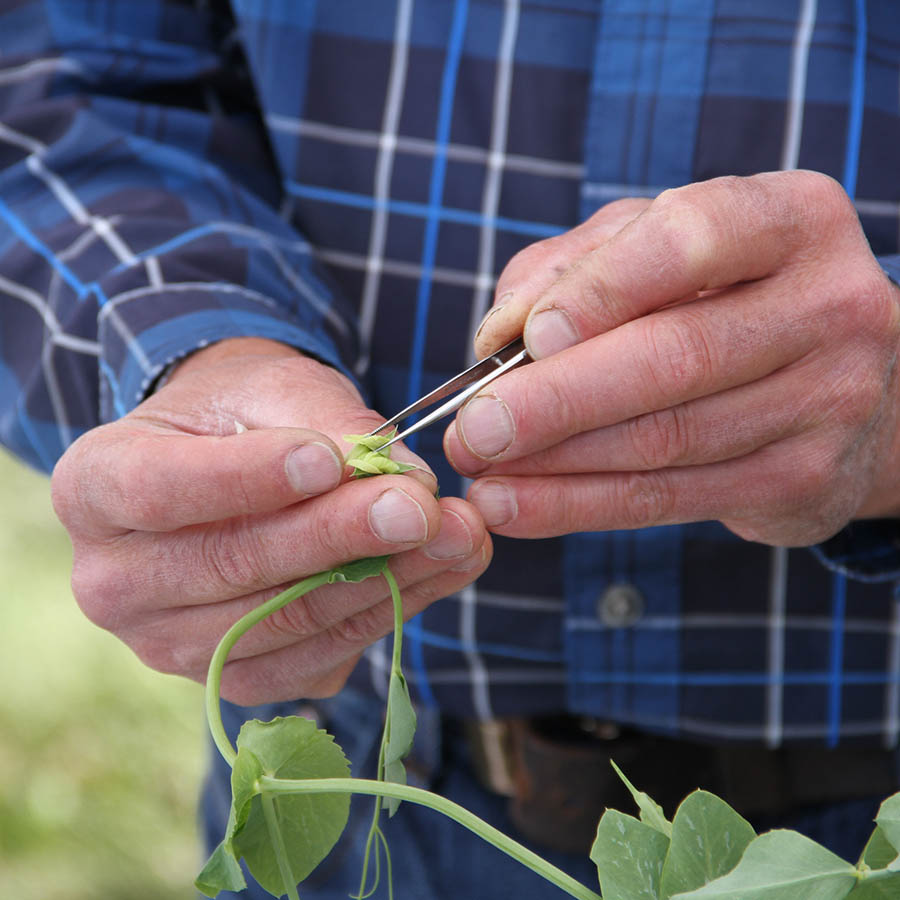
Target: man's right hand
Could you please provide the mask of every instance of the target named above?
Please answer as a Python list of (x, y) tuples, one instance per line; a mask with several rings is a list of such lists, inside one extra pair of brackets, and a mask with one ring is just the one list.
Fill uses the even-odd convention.
[[(470, 583), (484, 571), (491, 557), (491, 544), (478, 510), (459, 498), (434, 499), (435, 479), (428, 471), (349, 481), (341, 460), (348, 448), (340, 435), (367, 432), (384, 420), (367, 408), (350, 382), (336, 371), (275, 342), (251, 338), (227, 340), (194, 354), (175, 371), (168, 384), (122, 419), (91, 430), (72, 445), (58, 463), (51, 482), (54, 505), (74, 544), (73, 593), (89, 619), (120, 637), (149, 667), (203, 681), (214, 647), (232, 622), (282, 589), (307, 576), (359, 558), (390, 554), (408, 617)], [(248, 632), (235, 646), (223, 675), (222, 696), (240, 704), (332, 695), (342, 687), (364, 648), (393, 629), (392, 603), (384, 578), (325, 586), (284, 607)], [(401, 445), (393, 457), (424, 465)]]

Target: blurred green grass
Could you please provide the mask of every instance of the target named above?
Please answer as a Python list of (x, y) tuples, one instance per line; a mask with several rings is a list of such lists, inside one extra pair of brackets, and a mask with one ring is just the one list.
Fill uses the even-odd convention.
[(202, 862), (196, 827), (197, 795), (207, 757), (200, 686), (146, 669), (124, 645), (83, 618), (69, 589), (70, 545), (50, 506), (48, 480), (0, 452), (0, 685), (0, 897), (15, 900), (179, 900), (196, 897), (191, 883)]

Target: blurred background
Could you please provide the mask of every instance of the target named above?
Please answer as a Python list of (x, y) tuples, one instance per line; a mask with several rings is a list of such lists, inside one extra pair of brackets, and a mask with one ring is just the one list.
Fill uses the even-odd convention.
[(53, 515), (47, 478), (26, 468), (0, 449), (0, 744), (0, 899), (17, 900), (185, 900), (196, 896), (191, 884), (203, 861), (196, 831), (196, 802), (207, 756), (201, 686), (146, 669), (124, 645), (83, 618), (69, 589), (70, 548), (66, 534)]

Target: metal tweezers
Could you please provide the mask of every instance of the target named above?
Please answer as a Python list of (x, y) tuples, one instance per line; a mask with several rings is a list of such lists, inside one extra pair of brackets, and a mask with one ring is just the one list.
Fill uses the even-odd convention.
[(369, 433), (373, 435), (395, 426), (404, 419), (419, 412), (453, 394), (454, 396), (386, 442), (382, 447), (387, 447), (406, 438), (437, 421), (455, 412), (469, 399), (501, 375), (531, 360), (520, 337), (475, 364), (422, 397)]

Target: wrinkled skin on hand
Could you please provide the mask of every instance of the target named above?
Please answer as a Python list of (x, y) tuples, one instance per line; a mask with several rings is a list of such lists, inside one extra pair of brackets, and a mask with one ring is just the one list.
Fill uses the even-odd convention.
[[(473, 581), (489, 563), (491, 546), (478, 510), (459, 498), (434, 499), (435, 479), (429, 471), (350, 481), (341, 434), (369, 431), (384, 419), (366, 407), (349, 381), (332, 369), (274, 342), (235, 338), (196, 353), (178, 368), (168, 384), (119, 421), (93, 429), (75, 442), (58, 463), (51, 482), (54, 505), (75, 549), (72, 582), (77, 601), (92, 621), (116, 634), (153, 668), (203, 681), (215, 645), (231, 624), (261, 602), (304, 577), (359, 558), (390, 554), (408, 617)], [(333, 584), (318, 589), (264, 620), (238, 642), (223, 673), (223, 697), (242, 704), (331, 695), (341, 688), (364, 648), (393, 629), (392, 603), (384, 578), (355, 584)], [(425, 465), (401, 445), (395, 458)]]
[(900, 291), (881, 270), (868, 245), (851, 202), (837, 183), (821, 174), (801, 171), (716, 179), (664, 192), (654, 200), (626, 200), (608, 205), (574, 231), (527, 248), (510, 262), (499, 282), (495, 303), (476, 337), (476, 351), (483, 356), (522, 332), (535, 362), (504, 376), (466, 406), (445, 434), (445, 450), (457, 470), (476, 479), (468, 495), (495, 533), (534, 538), (581, 530), (629, 528), (716, 519), (744, 538), (776, 545), (808, 545), (829, 537), (854, 518), (900, 514), (897, 347), (900, 330)]

